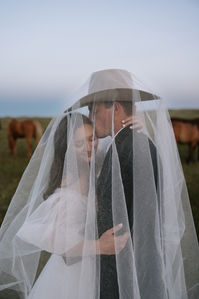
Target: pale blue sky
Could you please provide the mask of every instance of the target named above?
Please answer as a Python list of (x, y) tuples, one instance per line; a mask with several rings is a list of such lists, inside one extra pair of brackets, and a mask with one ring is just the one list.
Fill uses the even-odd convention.
[(75, 1), (47, 0), (0, 0), (0, 115), (55, 115), (72, 104), (68, 93), (80, 86), (93, 71), (108, 68), (121, 68), (126, 69), (133, 73), (156, 93), (161, 95), (168, 107), (185, 108), (199, 108), (199, 0), (193, 0), (138, 0), (102, 0), (98, 1), (84, 0)]

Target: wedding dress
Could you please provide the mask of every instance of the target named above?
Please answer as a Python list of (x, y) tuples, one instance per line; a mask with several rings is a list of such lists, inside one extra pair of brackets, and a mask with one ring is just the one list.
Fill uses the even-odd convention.
[(17, 234), (22, 240), (32, 244), (44, 250), (52, 253), (47, 263), (32, 288), (28, 297), (28, 299), (53, 299), (57, 298), (61, 299), (70, 298), (78, 298), (78, 284), (81, 274), (81, 259), (71, 265), (67, 265), (66, 261), (63, 257), (64, 251), (71, 248), (82, 241), (83, 236), (86, 213), (87, 197), (69, 188), (59, 188), (45, 201), (37, 208), (23, 225)]

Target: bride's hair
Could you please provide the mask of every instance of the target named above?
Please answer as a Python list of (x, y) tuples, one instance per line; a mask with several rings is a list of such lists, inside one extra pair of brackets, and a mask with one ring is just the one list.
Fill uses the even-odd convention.
[(72, 114), (66, 115), (61, 121), (58, 126), (55, 133), (54, 138), (54, 157), (50, 172), (48, 187), (44, 193), (43, 198), (46, 200), (55, 190), (57, 188), (61, 185), (64, 162), (65, 156), (67, 149), (67, 136), (68, 124), (69, 120), (73, 128), (73, 132), (74, 132), (83, 125), (87, 124), (92, 125), (92, 123), (89, 118), (82, 114), (78, 113), (74, 113)]

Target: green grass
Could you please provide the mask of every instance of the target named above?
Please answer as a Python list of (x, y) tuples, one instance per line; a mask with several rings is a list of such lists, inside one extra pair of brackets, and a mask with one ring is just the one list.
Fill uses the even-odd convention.
[[(1, 118), (2, 129), (0, 131), (0, 196), (0, 225), (6, 212), (7, 208), (14, 193), (21, 177), (28, 163), (27, 152), (27, 148), (25, 140), (23, 139), (17, 141), (17, 157), (11, 156), (8, 146), (6, 130), (10, 118)], [(187, 155), (188, 147), (187, 145), (180, 145), (179, 150), (186, 180), (193, 214), (196, 228), (199, 237), (199, 170), (199, 161), (194, 163), (186, 164), (186, 159)], [(175, 117), (194, 118), (199, 117), (199, 110), (171, 110), (170, 112), (171, 116)], [(49, 118), (37, 118), (40, 122), (44, 131), (50, 120)]]

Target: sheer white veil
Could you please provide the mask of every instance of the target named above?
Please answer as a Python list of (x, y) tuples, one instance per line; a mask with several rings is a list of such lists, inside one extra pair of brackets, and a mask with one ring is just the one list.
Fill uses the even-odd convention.
[[(25, 171), (9, 207), (0, 231), (0, 297), (8, 291), (13, 292), (20, 298), (36, 298), (34, 294), (42, 294), (42, 286), (48, 281), (46, 294), (56, 294), (58, 298), (103, 299), (107, 298), (122, 299), (130, 298), (139, 299), (155, 299), (197, 298), (199, 294), (199, 255), (198, 244), (185, 181), (169, 115), (162, 99), (154, 94), (135, 84), (132, 74), (124, 70), (112, 69), (93, 73), (78, 94), (74, 98), (75, 104), (50, 122)], [(142, 124), (142, 132), (122, 126), (119, 130), (117, 126), (116, 101), (128, 116), (138, 116)], [(108, 253), (109, 245), (102, 242), (106, 232), (121, 223), (123, 227), (113, 234), (115, 253)], [(104, 122), (99, 125), (100, 113), (97, 108), (101, 105), (112, 117), (107, 118), (103, 115)], [(59, 278), (53, 277), (53, 273), (59, 273)], [(99, 130), (103, 128), (104, 132), (100, 137)], [(97, 143), (96, 133), (99, 138)]]

